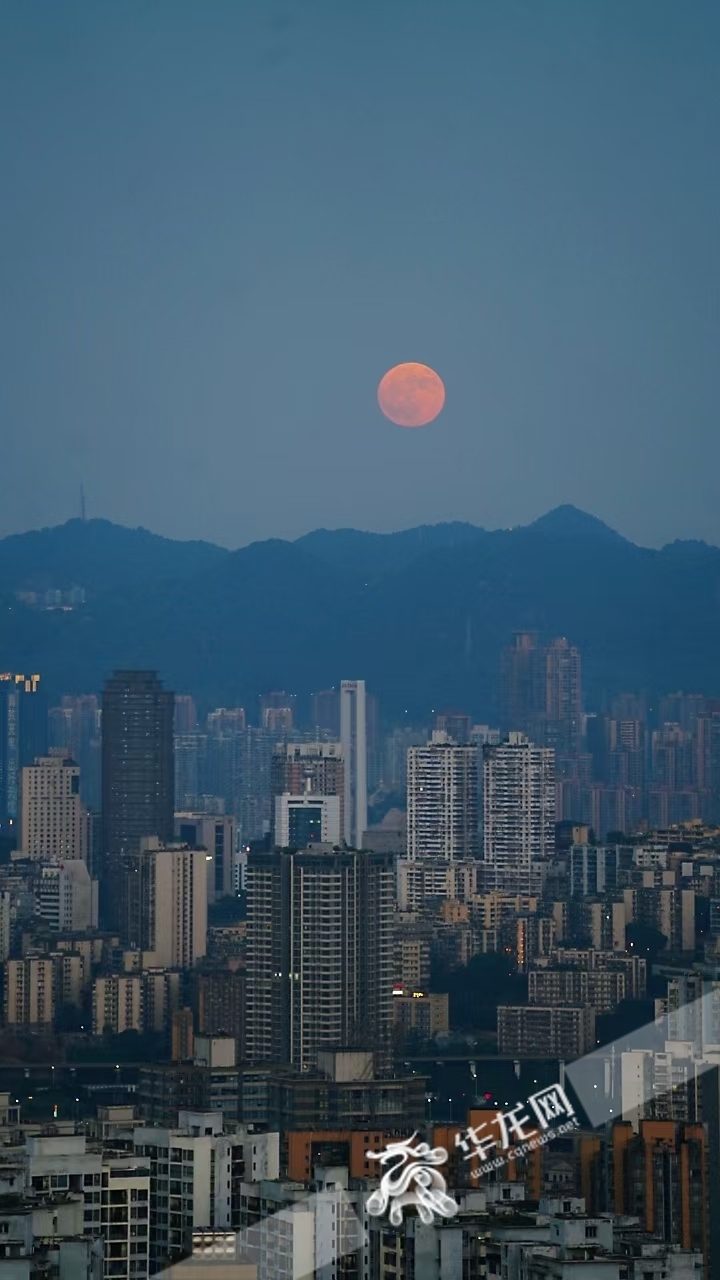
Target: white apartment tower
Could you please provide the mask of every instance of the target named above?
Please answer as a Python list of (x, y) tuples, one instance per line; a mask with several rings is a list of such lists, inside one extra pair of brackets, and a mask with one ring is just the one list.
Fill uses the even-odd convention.
[(494, 888), (512, 892), (529, 893), (533, 882), (533, 869), (554, 851), (555, 798), (554, 749), (536, 746), (522, 734), (513, 732), (500, 745), (483, 747), (483, 775), (484, 861), (494, 872)]
[(21, 847), (28, 857), (88, 861), (89, 819), (80, 797), (80, 769), (72, 760), (49, 756), (36, 758), (34, 765), (23, 767), (21, 777)]
[(69, 860), (48, 862), (42, 865), (36, 895), (38, 913), (54, 932), (65, 933), (84, 932), (98, 928), (98, 888), (97, 881), (92, 880), (85, 862), (77, 859)]
[(478, 824), (478, 754), (475, 746), (459, 746), (443, 732), (435, 732), (425, 746), (410, 747), (407, 756), (407, 853), (410, 860), (437, 859), (453, 861), (477, 857), (479, 848)]
[(313, 795), (309, 790), (301, 795), (282, 794), (275, 797), (274, 829), (276, 847), (303, 849), (315, 843), (324, 843), (338, 846), (342, 838), (340, 827), (340, 798), (336, 796)]
[(344, 840), (349, 848), (360, 848), (363, 835), (367, 827), (367, 745), (366, 690), (364, 681), (342, 680), (340, 694), (340, 725), (344, 762)]

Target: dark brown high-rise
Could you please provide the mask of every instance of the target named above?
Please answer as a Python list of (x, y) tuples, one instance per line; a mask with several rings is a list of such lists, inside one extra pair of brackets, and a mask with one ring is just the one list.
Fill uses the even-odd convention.
[(102, 703), (102, 857), (104, 915), (106, 925), (126, 933), (128, 912), (127, 878), (143, 837), (156, 836), (163, 842), (172, 842), (174, 834), (174, 773), (173, 740), (174, 694), (164, 689), (156, 671), (116, 671), (105, 684)]

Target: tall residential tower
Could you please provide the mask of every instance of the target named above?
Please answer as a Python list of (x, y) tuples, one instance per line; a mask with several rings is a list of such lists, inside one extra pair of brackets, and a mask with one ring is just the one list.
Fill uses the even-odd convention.
[(432, 858), (450, 861), (477, 857), (479, 849), (478, 796), (478, 752), (476, 746), (458, 746), (445, 732), (435, 731), (427, 745), (410, 747), (407, 754), (407, 856), (412, 860)]

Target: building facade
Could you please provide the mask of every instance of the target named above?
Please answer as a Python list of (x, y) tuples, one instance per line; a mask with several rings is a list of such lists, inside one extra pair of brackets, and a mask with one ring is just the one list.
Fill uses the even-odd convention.
[(459, 746), (443, 732), (437, 731), (425, 746), (409, 748), (407, 759), (407, 855), (410, 860), (443, 859), (449, 862), (477, 857), (479, 849), (478, 814), (478, 755), (475, 746)]

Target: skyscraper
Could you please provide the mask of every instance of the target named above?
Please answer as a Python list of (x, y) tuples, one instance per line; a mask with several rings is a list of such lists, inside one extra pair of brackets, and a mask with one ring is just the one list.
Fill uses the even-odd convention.
[(501, 661), (501, 723), (504, 731), (525, 733), (540, 745), (554, 747), (559, 754), (573, 754), (580, 750), (582, 735), (582, 668), (580, 651), (563, 637), (554, 639), (542, 647), (533, 633), (516, 633), (512, 646), (503, 650)]
[(282, 794), (275, 797), (274, 828), (274, 843), (279, 848), (303, 849), (311, 845), (323, 842), (338, 847), (341, 841), (340, 810), (340, 797), (333, 795), (327, 796), (314, 794), (308, 789), (303, 795)]
[(22, 767), (33, 763), (34, 758), (47, 754), (47, 710), (46, 699), (40, 688), (40, 676), (0, 672), (0, 829), (13, 827), (18, 822), (20, 811), (20, 780)]
[(172, 842), (174, 828), (173, 693), (164, 689), (155, 671), (116, 671), (104, 686), (102, 710), (102, 819), (101, 855), (105, 922), (110, 926), (126, 931), (128, 927), (126, 877), (144, 837), (155, 836), (162, 842)]
[(99, 813), (101, 784), (101, 715), (99, 699), (94, 695), (63, 696), (60, 705), (50, 709), (48, 719), (48, 745), (52, 752), (63, 752), (66, 758), (70, 758), (80, 767), (80, 794), (84, 804), (95, 813)]
[(367, 825), (367, 752), (366, 693), (364, 681), (343, 680), (341, 684), (340, 705), (340, 729), (345, 765), (344, 788), (344, 839), (348, 847), (359, 847)]
[(394, 863), (392, 855), (350, 851), (338, 852), (326, 847), (298, 852), (250, 852), (248, 863), (248, 1003), (247, 1054), (252, 1060), (289, 1064), (302, 1071), (315, 1071), (321, 1047), (371, 1047), (379, 1069), (387, 1066), (391, 1040), (393, 963)]
[(275, 821), (275, 798), (279, 796), (301, 797), (309, 793), (321, 797), (339, 797), (340, 832), (337, 841), (344, 839), (344, 811), (345, 795), (343, 750), (341, 744), (334, 742), (317, 742), (313, 743), (280, 743), (275, 745), (271, 763), (271, 789), (273, 800), (273, 825)]
[(479, 849), (478, 796), (478, 755), (476, 746), (458, 746), (445, 732), (435, 731), (427, 745), (410, 747), (407, 754), (407, 854), (410, 859), (441, 858), (449, 861), (477, 857)]
[(22, 769), (20, 846), (27, 855), (34, 858), (48, 858), (88, 861), (90, 852), (90, 838), (89, 817), (80, 799), (80, 770), (75, 761), (52, 756), (37, 758), (34, 764), (26, 766)]
[(311, 698), (311, 723), (313, 730), (322, 732), (335, 739), (340, 737), (340, 700), (338, 692), (335, 688), (314, 693)]
[(232, 895), (234, 891), (234, 863), (237, 844), (237, 826), (235, 818), (230, 815), (216, 815), (181, 811), (175, 813), (175, 836), (178, 841), (193, 848), (204, 848), (210, 856), (207, 866), (208, 892), (208, 903), (213, 904), (222, 897)]
[(194, 700), (191, 695), (175, 695), (174, 704), (174, 731), (176, 735), (194, 733), (197, 729), (197, 713)]
[(133, 877), (133, 891), (138, 893), (132, 920), (137, 922), (136, 936), (130, 942), (140, 949), (153, 953), (157, 965), (163, 967), (189, 969), (206, 955), (207, 923), (207, 850), (194, 849), (182, 844), (165, 843), (155, 838), (144, 839), (137, 861), (137, 875)]
[(483, 747), (484, 859), (495, 887), (515, 893), (531, 893), (537, 882), (538, 866), (554, 851), (555, 794), (554, 753), (552, 749), (537, 746), (520, 733), (511, 733), (500, 745)]

